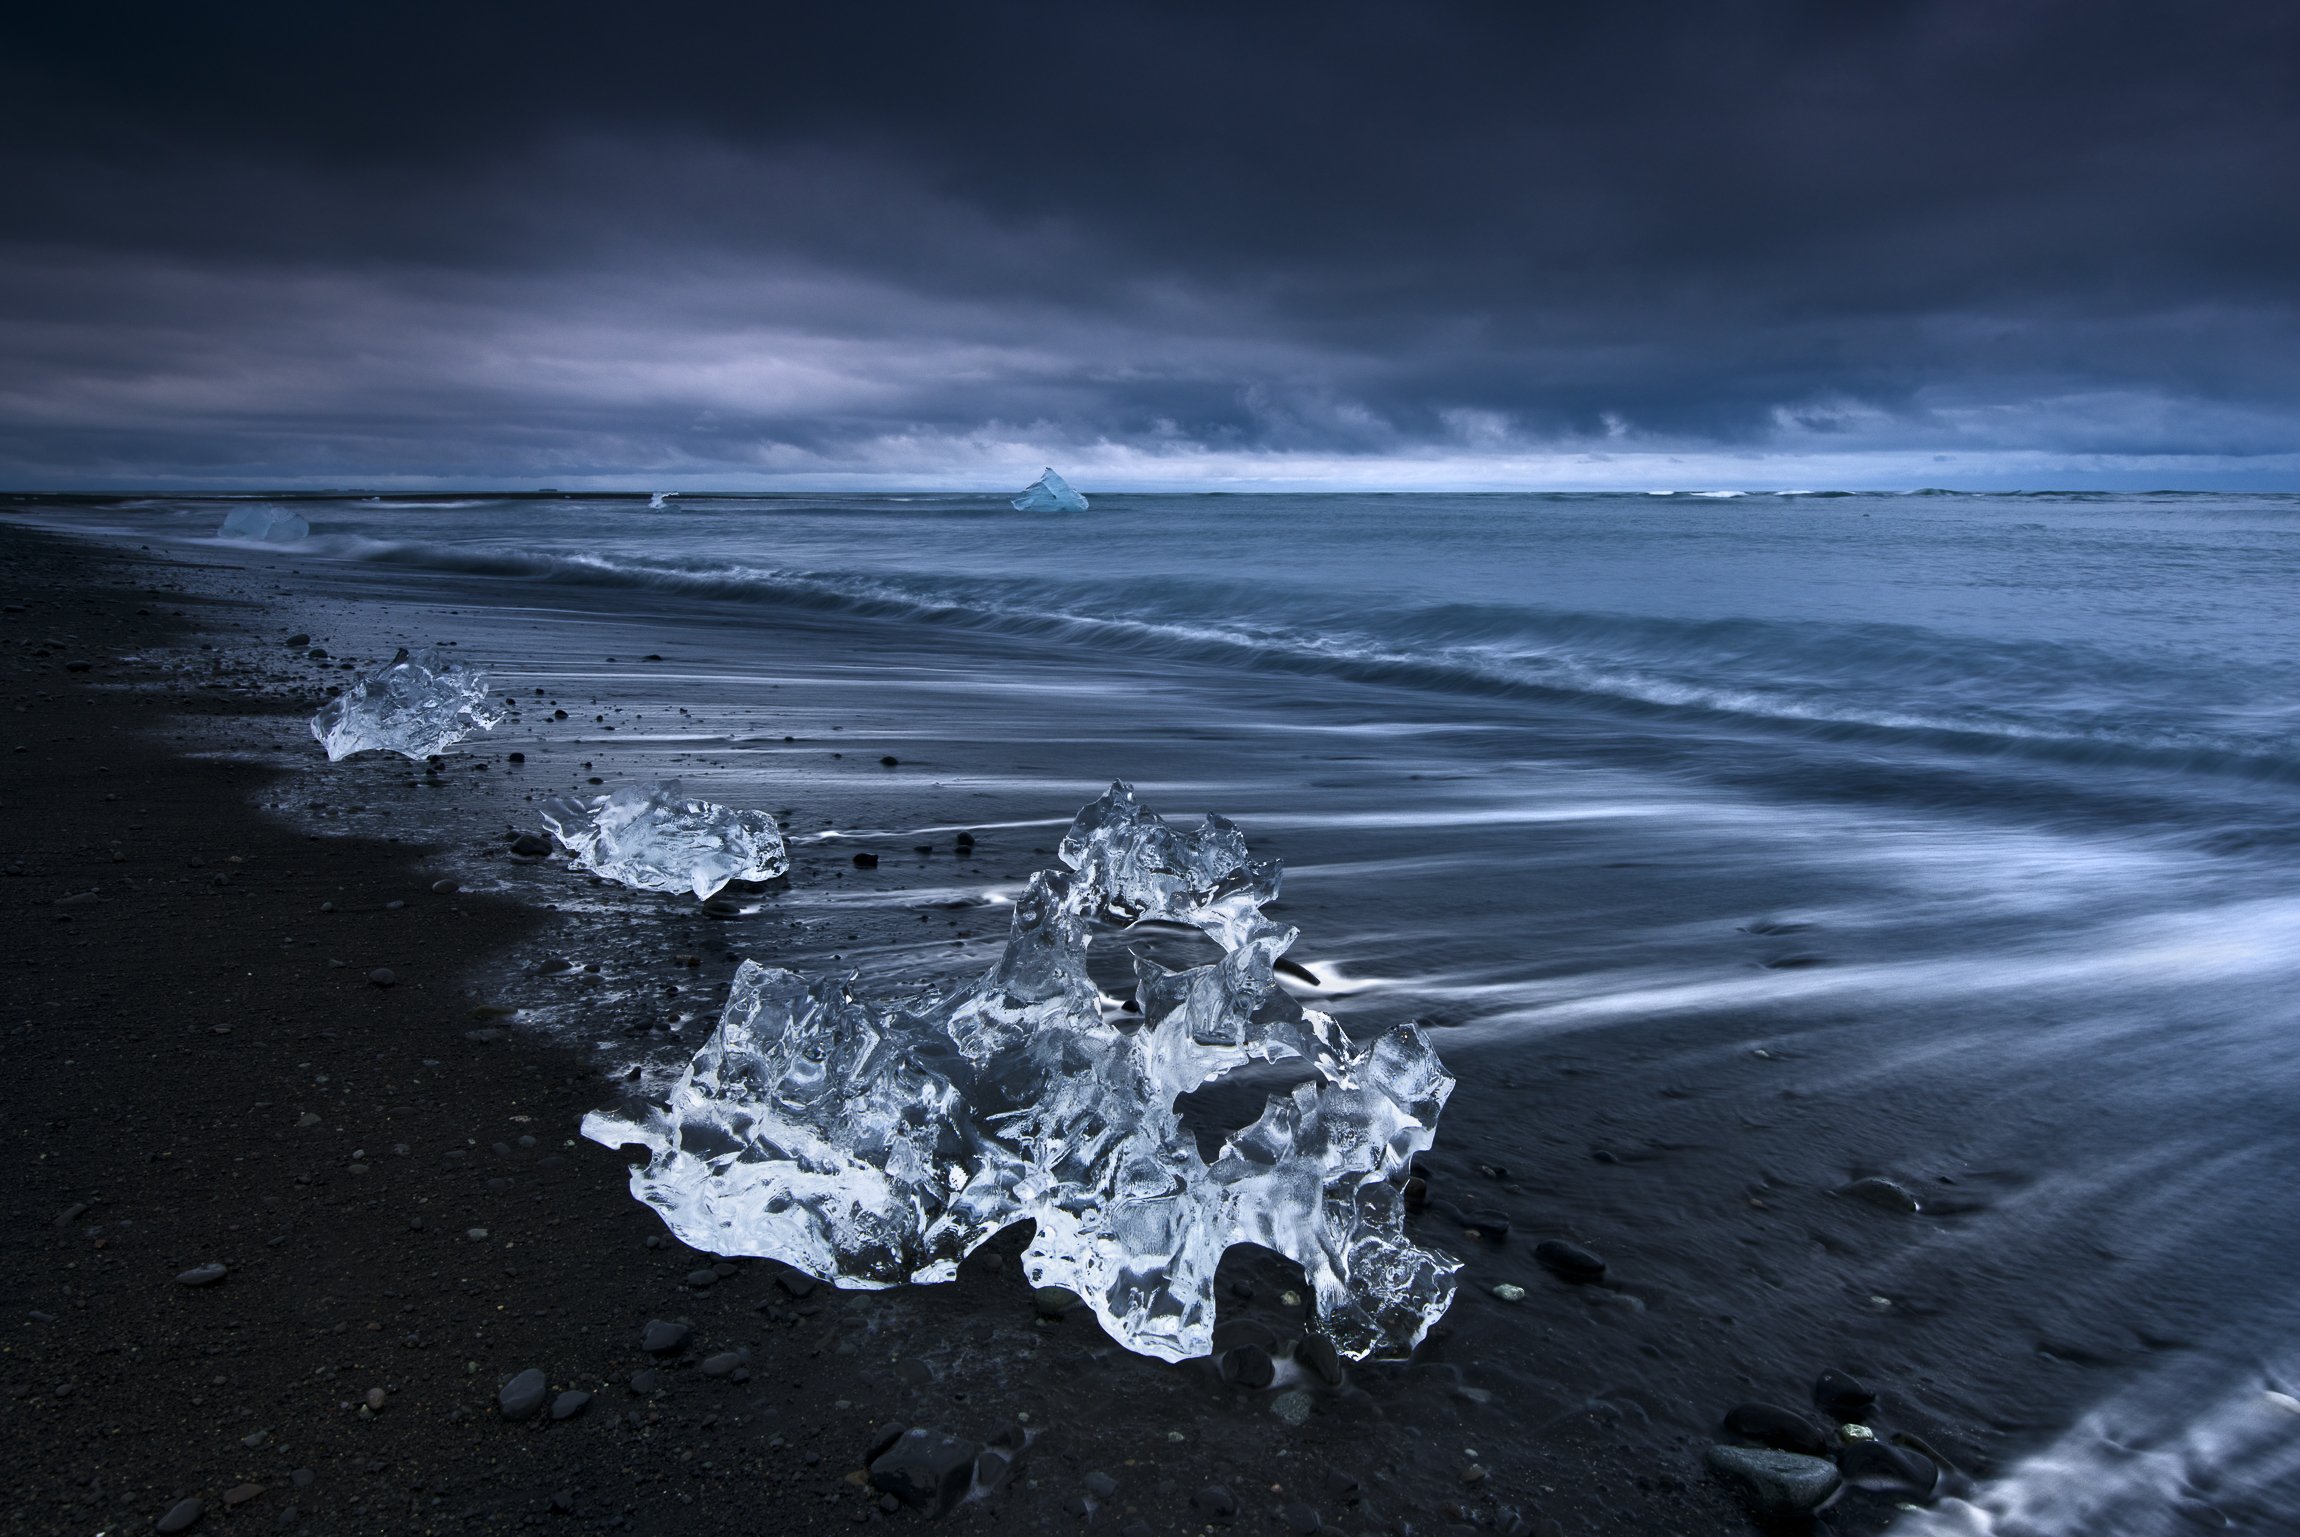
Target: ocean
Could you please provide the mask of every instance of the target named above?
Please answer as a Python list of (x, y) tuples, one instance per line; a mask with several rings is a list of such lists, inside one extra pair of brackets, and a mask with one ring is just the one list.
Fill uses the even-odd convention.
[[(1096, 495), (1087, 514), (1022, 514), (981, 496), (295, 497), (312, 537), (279, 548), (217, 542), (223, 498), (15, 499), (17, 516), (233, 568), (316, 645), (311, 696), (401, 644), (451, 643), (521, 709), (432, 787), (399, 763), (299, 764), (279, 810), (314, 827), (494, 840), (548, 794), (671, 775), (715, 799), (778, 812), (800, 857), (790, 886), (712, 931), (724, 951), (804, 968), (854, 967), (866, 992), (958, 976), (995, 954), (1003, 909), (1077, 809), (1118, 778), (1171, 818), (1218, 810), (1287, 866), (1281, 907), (1324, 1006), (1355, 1033), (1419, 1017), (1461, 1081), (1427, 1166), (1440, 1213), (1501, 1212), (1511, 1239), (1473, 1254), (1452, 1334), (1429, 1363), (1546, 1416), (1596, 1416), (1679, 1461), (1737, 1401), (1798, 1401), (1823, 1367), (1851, 1370), (1968, 1477), (1909, 1532), (2077, 1533), (2300, 1528), (2300, 968), (2300, 496), (2158, 494)], [(533, 1019), (664, 1072), (709, 1024), (615, 995)], [(1602, 1253), (1615, 1284), (1573, 1293), (1568, 1315), (1489, 1300), (1545, 1235)], [(553, 903), (608, 925), (697, 923), (691, 914), (570, 882)], [(1914, 1213), (1845, 1193), (1874, 1176), (1910, 1195)]]

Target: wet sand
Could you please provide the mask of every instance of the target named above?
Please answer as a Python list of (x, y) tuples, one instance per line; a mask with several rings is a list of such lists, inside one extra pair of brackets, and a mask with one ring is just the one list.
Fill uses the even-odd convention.
[[(677, 1246), (628, 1194), (616, 1155), (573, 1138), (578, 1117), (619, 1092), (593, 1058), (505, 1024), (506, 995), (551, 980), (504, 975), (516, 947), (579, 946), (588, 918), (432, 886), (475, 853), (423, 845), (420, 823), (385, 838), (310, 834), (254, 808), (281, 790), (260, 743), (214, 750), (267, 718), (293, 751), (313, 694), (254, 595), (216, 595), (212, 575), (7, 529), (0, 801), (17, 832), (7, 853), (8, 1123), (14, 1141), (4, 1256), (10, 1323), (0, 1455), (14, 1471), (6, 1531), (141, 1530), (188, 1498), (207, 1504), (200, 1529), (410, 1532), (512, 1530), (535, 1522), (638, 1531), (813, 1531), (922, 1518), (884, 1510), (859, 1473), (882, 1426), (924, 1425), (975, 1441), (1023, 1431), (1029, 1444), (1008, 1487), (943, 1519), (956, 1528), (1040, 1530), (1104, 1529), (1201, 1530), (1229, 1492), (1241, 1530), (1318, 1517), (1328, 1529), (1708, 1533), (1742, 1528), (1740, 1507), (1699, 1471), (1700, 1436), (1669, 1460), (1615, 1429), (1636, 1404), (1517, 1405), (1469, 1384), (1449, 1320), (1413, 1364), (1359, 1367), (1338, 1387), (1287, 1373), (1268, 1391), (1225, 1386), (1210, 1361), (1168, 1368), (1118, 1349), (1086, 1316), (1038, 1317), (1006, 1234), (944, 1287), (843, 1295), (756, 1260), (721, 1265)], [(1302, 1332), (1285, 1266), (1237, 1251), (1223, 1272), (1224, 1322), (1262, 1326), (1283, 1349)], [(506, 1423), (497, 1389), (527, 1368), (592, 1399), (569, 1419)], [(640, 1339), (655, 1318), (694, 1326), (685, 1348), (651, 1358)], [(1592, 1311), (1553, 1282), (1530, 1301), (1578, 1330)], [(717, 976), (664, 953), (659, 984), (709, 990)], [(1842, 1530), (1877, 1526), (1889, 1502), (1833, 1514)], [(1453, 1247), (1449, 1194), (1441, 1177), (1430, 1224)], [(713, 1377), (702, 1363), (725, 1351), (748, 1352), (739, 1369)], [(225, 1278), (195, 1287), (178, 1278), (213, 1263)]]

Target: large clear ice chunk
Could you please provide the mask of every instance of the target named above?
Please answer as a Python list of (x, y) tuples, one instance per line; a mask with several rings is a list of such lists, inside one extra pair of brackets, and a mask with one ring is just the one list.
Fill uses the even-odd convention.
[(556, 796), (540, 809), (544, 824), (571, 853), (577, 865), (603, 877), (639, 889), (666, 892), (692, 891), (697, 899), (708, 899), (731, 881), (766, 881), (787, 873), (789, 859), (775, 820), (763, 812), (733, 809), (687, 795), (675, 780), (623, 786), (608, 795), (582, 800)]
[(1038, 479), (1010, 502), (1016, 511), (1033, 512), (1085, 512), (1088, 508), (1088, 501), (1077, 492), (1052, 467), (1047, 467)]
[(278, 544), (298, 543), (310, 534), (309, 523), (299, 515), (278, 508), (262, 505), (244, 505), (233, 509), (218, 529), (218, 538)]
[[(1065, 870), (1039, 871), (1018, 903), (1006, 952), (984, 976), (903, 1007), (880, 1007), (856, 996), (854, 976), (818, 980), (745, 962), (716, 1031), (660, 1106), (585, 1117), (584, 1135), (606, 1145), (644, 1147), (631, 1187), (686, 1243), (708, 1252), (774, 1257), (842, 1287), (950, 1280), (960, 1259), (1002, 1228), (1028, 1219), (1036, 1231), (1023, 1259), (1031, 1283), (1075, 1291), (1123, 1345), (1167, 1361), (1207, 1354), (1213, 1344), (1215, 1267), (1231, 1244), (1257, 1242), (1295, 1259), (1309, 1278), (1319, 1328), (1349, 1358), (1408, 1353), (1452, 1302), (1458, 1261), (1407, 1238), (1402, 1187), (1414, 1155), (1428, 1148), (1453, 1081), (1417, 1024), (1404, 1022), (1363, 1045), (1287, 992), (1271, 969), (1296, 936), (1260, 913), (1279, 888), (1278, 862), (1251, 860), (1237, 829), (1215, 817), (1191, 833), (1169, 828), (1120, 784), (1081, 813), (1060, 846)], [(1222, 948), (1220, 960), (1175, 971), (1136, 955), (1138, 1019), (1106, 1019), (1085, 961), (1097, 937), (1148, 919), (1196, 925)], [(1305, 1077), (1206, 1160), (1176, 1112), (1177, 1097), (1258, 1063), (1292, 1063)]]
[(417, 760), (438, 754), (477, 730), (492, 729), (502, 718), (501, 711), (491, 706), (484, 674), (433, 649), (417, 657), (401, 647), (393, 659), (362, 676), (312, 717), (309, 728), (333, 761), (368, 750), (389, 750)]

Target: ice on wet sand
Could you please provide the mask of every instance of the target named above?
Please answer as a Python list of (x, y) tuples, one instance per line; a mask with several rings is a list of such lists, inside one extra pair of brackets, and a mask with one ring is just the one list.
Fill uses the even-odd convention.
[(1048, 466), (1037, 480), (1010, 502), (1015, 510), (1029, 512), (1082, 512), (1088, 509), (1088, 501), (1077, 492), (1052, 468)]
[(307, 537), (311, 531), (307, 521), (299, 515), (269, 506), (248, 505), (235, 508), (225, 519), (218, 530), (218, 538), (282, 544), (297, 542)]
[[(961, 1258), (1002, 1228), (1028, 1219), (1037, 1231), (1023, 1259), (1033, 1285), (1068, 1287), (1131, 1349), (1171, 1361), (1210, 1351), (1216, 1265), (1232, 1243), (1261, 1243), (1298, 1261), (1310, 1282), (1319, 1329), (1349, 1358), (1409, 1352), (1452, 1302), (1458, 1260), (1413, 1244), (1404, 1232), (1403, 1182), (1413, 1155), (1427, 1148), (1453, 1081), (1416, 1024), (1401, 1023), (1362, 1046), (1278, 984), (1271, 967), (1297, 935), (1260, 914), (1279, 889), (1278, 862), (1250, 860), (1238, 830), (1217, 818), (1185, 834), (1143, 809), (1122, 783), (1081, 814), (1061, 844), (1065, 870), (1039, 871), (1018, 903), (1006, 952), (985, 975), (923, 1000), (888, 1008), (857, 997), (853, 977), (817, 979), (745, 962), (716, 1031), (660, 1107), (586, 1117), (584, 1134), (605, 1145), (645, 1147), (632, 1187), (687, 1244), (714, 1253), (772, 1256), (829, 1282), (865, 1288), (951, 1279)], [(1221, 959), (1176, 971), (1136, 957), (1138, 1019), (1106, 1019), (1085, 965), (1089, 945), (1146, 919), (1194, 925), (1220, 945)], [(1178, 1096), (1257, 1063), (1293, 1063), (1310, 1075), (1205, 1159), (1175, 1110)]]
[(543, 821), (581, 867), (612, 881), (641, 889), (665, 892), (691, 891), (699, 899), (707, 899), (733, 880), (764, 881), (784, 874), (789, 866), (784, 844), (774, 819), (763, 812), (732, 809), (685, 794), (677, 781), (622, 786), (609, 795), (585, 800), (557, 797), (541, 808)]
[(485, 675), (432, 649), (417, 657), (402, 647), (391, 661), (368, 672), (313, 716), (309, 727), (332, 761), (369, 750), (389, 750), (417, 760), (440, 753), (477, 730), (493, 728), (503, 716), (489, 704)]

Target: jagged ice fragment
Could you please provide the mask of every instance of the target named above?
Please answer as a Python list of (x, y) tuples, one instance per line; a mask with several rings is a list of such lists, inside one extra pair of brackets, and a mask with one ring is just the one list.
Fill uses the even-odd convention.
[(298, 542), (310, 535), (309, 523), (299, 515), (273, 507), (260, 505), (244, 505), (233, 509), (218, 529), (218, 538), (281, 544)]
[(416, 760), (440, 753), (478, 729), (492, 729), (502, 718), (501, 711), (490, 706), (484, 674), (434, 650), (415, 657), (402, 647), (392, 660), (366, 673), (313, 716), (309, 727), (334, 761), (365, 750), (390, 750)]
[[(1399, 1024), (1363, 1046), (1280, 986), (1271, 968), (1297, 935), (1259, 912), (1280, 888), (1276, 860), (1252, 861), (1236, 828), (1216, 817), (1187, 834), (1167, 826), (1120, 784), (1081, 813), (1060, 846), (1065, 870), (1038, 871), (1019, 902), (1004, 955), (984, 976), (898, 1008), (863, 1002), (849, 977), (817, 979), (745, 962), (717, 1029), (663, 1103), (631, 1118), (597, 1111), (582, 1126), (595, 1142), (647, 1149), (631, 1186), (687, 1244), (713, 1253), (773, 1256), (823, 1280), (858, 1289), (951, 1279), (961, 1258), (1003, 1228), (1028, 1219), (1037, 1231), (1023, 1258), (1030, 1283), (1073, 1290), (1129, 1349), (1172, 1361), (1211, 1351), (1216, 1265), (1232, 1243), (1261, 1243), (1298, 1261), (1310, 1282), (1319, 1329), (1349, 1358), (1409, 1352), (1451, 1303), (1459, 1262), (1406, 1237), (1402, 1188), (1412, 1157), (1429, 1147), (1453, 1081), (1417, 1024)], [(1085, 961), (1098, 933), (1149, 919), (1195, 925), (1222, 948), (1219, 960), (1175, 971), (1135, 956), (1137, 1018), (1105, 1014)], [(1177, 1097), (1256, 1063), (1294, 1063), (1308, 1075), (1206, 1159), (1175, 1111)]]
[(1037, 480), (1010, 502), (1015, 510), (1027, 512), (1082, 512), (1088, 509), (1088, 501), (1077, 492), (1052, 468), (1048, 466)]
[(687, 795), (675, 780), (622, 786), (609, 795), (582, 800), (557, 796), (540, 809), (544, 824), (573, 855), (577, 865), (610, 880), (641, 889), (666, 892), (692, 891), (698, 899), (707, 899), (733, 880), (765, 881), (786, 873), (789, 861), (775, 820), (763, 812), (733, 809)]

